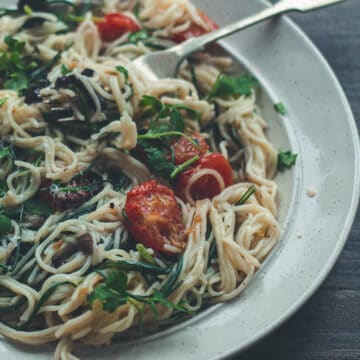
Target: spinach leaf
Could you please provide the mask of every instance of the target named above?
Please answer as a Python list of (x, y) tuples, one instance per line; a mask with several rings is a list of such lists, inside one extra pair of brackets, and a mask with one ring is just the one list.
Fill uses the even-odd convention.
[(222, 97), (232, 95), (243, 95), (247, 96), (251, 95), (253, 89), (259, 85), (258, 80), (252, 76), (248, 75), (242, 75), (238, 77), (231, 77), (223, 75), (220, 75), (214, 85), (211, 91), (210, 90), (209, 98), (216, 97)]

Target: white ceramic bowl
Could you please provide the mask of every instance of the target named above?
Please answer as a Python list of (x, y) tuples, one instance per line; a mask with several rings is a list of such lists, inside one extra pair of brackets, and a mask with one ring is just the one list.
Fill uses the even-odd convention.
[[(289, 20), (283, 18), (274, 20), (244, 31), (225, 40), (222, 44), (251, 72), (261, 81), (263, 90), (260, 96), (262, 110), (269, 123), (269, 136), (277, 147), (286, 149), (290, 147), (299, 154), (297, 166), (292, 170), (278, 176), (277, 180), (280, 187), (279, 216), (283, 231), (281, 241), (242, 295), (230, 303), (216, 306), (177, 326), (143, 339), (125, 343), (116, 343), (109, 347), (82, 353), (83, 359), (149, 359), (153, 357), (166, 360), (189, 359), (195, 360), (220, 358), (247, 347), (278, 326), (299, 308), (320, 285), (333, 266), (345, 242), (353, 221), (359, 198), (359, 156), (360, 152), (358, 134), (352, 113), (343, 91), (329, 66), (319, 52), (304, 34)], [(266, 6), (263, 2), (251, 0), (196, 0), (195, 4), (220, 24), (224, 25), (257, 11)], [(41, 347), (31, 348), (0, 340), (0, 357), (8, 359), (48, 359), (54, 347)], [(283, 101), (290, 114), (283, 119), (273, 111), (273, 103)], [(307, 189), (316, 190), (317, 194), (313, 199), (307, 196)]]

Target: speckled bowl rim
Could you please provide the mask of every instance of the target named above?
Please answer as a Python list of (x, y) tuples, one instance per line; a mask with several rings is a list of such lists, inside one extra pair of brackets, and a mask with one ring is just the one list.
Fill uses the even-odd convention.
[[(319, 288), (328, 276), (335, 265), (345, 245), (351, 230), (359, 206), (360, 196), (360, 151), (359, 130), (356, 124), (355, 118), (348, 100), (341, 84), (332, 68), (322, 53), (299, 26), (287, 16), (283, 16), (284, 21), (304, 39), (304, 44), (310, 48), (318, 58), (331, 77), (334, 85), (336, 88), (346, 111), (349, 120), (348, 124), (353, 135), (352, 140), (354, 144), (355, 154), (355, 161), (354, 165), (355, 171), (353, 197), (346, 221), (341, 232), (337, 245), (328, 261), (321, 271), (313, 281), (311, 285), (298, 300), (293, 305), (268, 327), (259, 332), (243, 344), (241, 348), (234, 347), (223, 353), (222, 358), (229, 357), (244, 351), (277, 329), (283, 324), (304, 305)], [(273, 5), (266, 0), (259, 0), (267, 6)]]

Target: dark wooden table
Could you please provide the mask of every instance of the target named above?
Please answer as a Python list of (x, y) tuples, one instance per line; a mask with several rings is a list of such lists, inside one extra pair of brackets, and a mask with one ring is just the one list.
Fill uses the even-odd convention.
[[(322, 286), (310, 300), (287, 322), (276, 331), (244, 353), (237, 355), (233, 359), (251, 360), (360, 360), (360, 211), (358, 211), (356, 219), (344, 250), (335, 267)], [(314, 13), (291, 16), (310, 37), (327, 59), (341, 82), (350, 101), (359, 129), (360, 127), (360, 0), (349, 0), (343, 4)]]

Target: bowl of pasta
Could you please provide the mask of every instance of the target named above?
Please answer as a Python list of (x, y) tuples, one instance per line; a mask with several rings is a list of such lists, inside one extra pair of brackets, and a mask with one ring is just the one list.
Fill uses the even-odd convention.
[[(341, 87), (324, 59), (301, 31), (284, 17), (234, 35), (184, 59), (177, 77), (150, 81), (132, 64), (136, 58), (201, 35), (264, 8), (265, 2), (248, 0), (239, 1), (141, 0), (68, 1), (62, 0), (20, 0), (16, 3), (1, 0), (0, 19), (0, 316), (0, 354), (9, 358), (41, 359), (53, 354), (55, 359), (131, 359), (147, 359), (150, 353), (161, 359), (190, 359), (220, 358), (250, 345), (287, 319), (314, 292), (331, 269), (344, 244), (354, 216), (359, 195), (359, 141), (352, 113)], [(340, 149), (336, 144), (346, 140)]]

